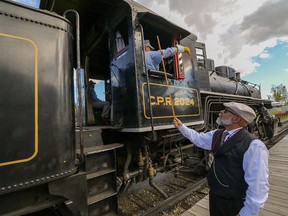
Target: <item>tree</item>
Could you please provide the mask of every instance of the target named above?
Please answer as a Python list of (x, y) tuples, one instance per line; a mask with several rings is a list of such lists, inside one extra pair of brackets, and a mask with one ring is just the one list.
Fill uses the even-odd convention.
[(275, 100), (277, 102), (284, 102), (286, 103), (288, 99), (288, 94), (286, 86), (284, 86), (281, 82), (281, 84), (277, 86), (278, 85), (272, 85), (271, 91), (270, 91), (272, 94), (271, 99)]

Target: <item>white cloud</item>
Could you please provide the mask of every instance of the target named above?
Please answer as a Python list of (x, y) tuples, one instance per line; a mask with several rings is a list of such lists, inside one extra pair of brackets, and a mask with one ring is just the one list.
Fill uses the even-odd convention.
[(288, 23), (288, 18), (287, 14), (288, 8), (288, 1), (284, 0), (273, 0), (275, 1), (270, 1), (260, 7), (254, 12), (247, 16), (245, 18), (241, 24), (241, 28), (246, 34), (246, 41), (252, 44), (261, 42), (267, 40), (271, 38), (279, 38), (283, 36), (287, 35)]
[(259, 58), (266, 59), (267, 58), (271, 58), (272, 56), (266, 51), (262, 52), (259, 56)]
[(102, 82), (104, 81), (100, 80), (94, 79), (89, 79), (92, 80), (96, 85)]
[(244, 75), (251, 73), (257, 69), (260, 65), (256, 62), (252, 62), (252, 57), (258, 56), (262, 58), (272, 57), (264, 50), (275, 46), (283, 41), (288, 41), (288, 18), (287, 14), (288, 8), (288, 1), (286, 0), (230, 0), (208, 0), (204, 1), (190, 0), (152, 0), (148, 1), (144, 0), (136, 0), (136, 1), (168, 19), (194, 33), (198, 36), (198, 41), (205, 42), (208, 57), (214, 59), (216, 65), (227, 65), (233, 67)]

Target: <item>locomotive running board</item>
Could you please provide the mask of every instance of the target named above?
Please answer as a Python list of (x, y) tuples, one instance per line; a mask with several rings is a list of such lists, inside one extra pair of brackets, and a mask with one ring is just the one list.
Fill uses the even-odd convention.
[[(147, 132), (151, 131), (151, 127), (149, 126), (150, 127), (136, 128), (123, 128), (118, 131), (122, 132)], [(172, 125), (162, 125), (158, 126), (154, 126), (154, 130), (158, 130), (171, 129), (175, 127)], [(200, 120), (202, 121), (188, 122), (184, 122), (186, 126), (199, 125), (204, 124), (204, 120)]]

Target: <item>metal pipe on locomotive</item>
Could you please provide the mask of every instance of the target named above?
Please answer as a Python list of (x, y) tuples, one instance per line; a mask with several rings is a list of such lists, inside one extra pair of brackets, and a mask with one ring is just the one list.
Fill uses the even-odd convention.
[[(10, 1), (0, 0), (0, 46), (3, 51), (0, 55), (1, 118), (0, 189), (0, 215), (21, 215), (45, 210), (68, 216), (73, 208), (79, 215), (104, 215), (110, 213), (117, 213), (117, 195), (127, 188), (131, 180), (140, 181), (147, 180), (164, 197), (168, 197), (155, 183), (153, 179), (157, 172), (173, 172), (177, 175), (181, 167), (185, 166), (194, 171), (206, 168), (206, 154), (183, 138), (174, 127), (172, 123), (174, 114), (187, 125), (201, 131), (210, 130), (217, 127), (214, 122), (224, 102), (236, 101), (248, 104), (257, 112), (258, 117), (250, 129), (263, 139), (270, 139), (277, 131), (275, 118), (266, 111), (272, 105), (269, 100), (261, 99), (259, 86), (242, 80), (231, 67), (213, 67), (213, 61), (207, 59), (204, 43), (197, 42), (197, 36), (159, 16), (138, 4), (127, 0), (99, 1), (42, 0), (39, 10)], [(162, 48), (174, 46), (178, 43), (190, 48), (192, 55), (177, 54), (172, 58), (165, 60), (166, 74), (162, 71), (148, 71), (145, 66), (143, 39), (148, 39), (156, 45), (156, 34), (160, 37)], [(105, 82), (106, 99), (111, 103), (111, 125), (100, 125), (97, 111), (93, 111), (87, 90), (88, 79), (97, 79)], [(73, 11), (79, 18), (79, 35), (76, 31), (77, 20), (73, 14), (66, 11)], [(116, 43), (120, 38), (125, 44), (120, 50)], [(73, 68), (77, 68), (77, 79), (73, 75)], [(79, 91), (78, 97), (74, 98), (75, 90)], [(74, 77), (78, 84), (73, 86)], [(165, 75), (168, 79), (168, 86), (165, 81)]]

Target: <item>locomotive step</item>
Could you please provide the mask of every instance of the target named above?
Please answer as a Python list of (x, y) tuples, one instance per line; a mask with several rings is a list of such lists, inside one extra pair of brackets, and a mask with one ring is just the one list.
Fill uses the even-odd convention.
[[(84, 146), (84, 151), (83, 149), (85, 155), (89, 155), (101, 152), (109, 151), (115, 149), (119, 148), (123, 146), (123, 144), (117, 143), (113, 143), (115, 144), (100, 145), (85, 147)], [(77, 148), (76, 151), (77, 154), (80, 154), (80, 149)]]
[[(101, 134), (102, 133), (102, 129), (99, 127), (84, 127), (83, 130), (83, 132), (84, 146), (87, 147), (98, 145), (103, 145), (103, 142)], [(76, 144), (77, 150), (79, 147), (80, 137), (80, 133), (79, 128), (76, 128), (75, 136), (76, 142), (77, 146)]]
[(94, 172), (87, 174), (87, 175), (86, 179), (88, 180), (101, 176), (106, 175), (110, 173), (112, 173), (116, 171), (117, 170), (109, 168), (107, 169), (96, 172)]
[(91, 196), (92, 197), (88, 197), (88, 205), (92, 205), (93, 204), (102, 201), (100, 200), (104, 200), (110, 197), (117, 195), (117, 192), (113, 191), (114, 190), (110, 190), (108, 191), (107, 191), (103, 193)]
[[(83, 126), (83, 135), (84, 145), (85, 147), (89, 147), (103, 145), (102, 135), (102, 129), (108, 129), (108, 128), (112, 129), (117, 129), (116, 127), (110, 126), (88, 126), (90, 127), (85, 126), (84, 128)], [(75, 132), (76, 148), (79, 149), (80, 135), (80, 131), (79, 127), (75, 127)]]
[[(115, 165), (116, 161), (115, 156), (115, 149), (122, 147), (123, 145), (118, 143), (114, 143), (114, 144), (103, 145), (84, 148), (84, 157), (86, 158), (85, 163), (81, 165), (80, 169), (83, 171), (90, 173), (94, 172), (98, 172), (104, 170), (111, 169), (115, 170)], [(78, 151), (77, 149), (77, 153), (80, 153), (79, 149)]]
[(90, 155), (103, 152), (113, 150), (119, 148), (123, 146), (123, 144), (117, 143), (113, 143), (115, 144), (110, 144), (106, 145), (96, 146), (88, 147), (84, 148), (84, 154), (86, 155)]

